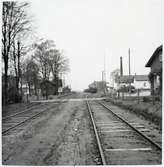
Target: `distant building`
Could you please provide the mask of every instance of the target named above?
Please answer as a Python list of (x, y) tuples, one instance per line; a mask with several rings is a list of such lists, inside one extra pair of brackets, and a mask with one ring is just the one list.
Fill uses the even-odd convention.
[(96, 88), (97, 90), (97, 92), (104, 92), (105, 89), (107, 89), (107, 85), (106, 87), (107, 82), (103, 81), (95, 81), (88, 86), (90, 88)]
[(56, 86), (54, 82), (53, 84), (53, 82), (48, 80), (45, 80), (41, 82), (40, 85), (41, 91), (43, 96), (53, 95), (54, 94), (55, 86)]
[(134, 75), (134, 85), (135, 89), (144, 89), (142, 90), (146, 89), (149, 90), (150, 88), (150, 84), (149, 80), (148, 75)]
[(71, 91), (71, 88), (68, 86), (66, 86), (62, 88), (62, 92), (63, 94), (68, 93), (72, 92)]
[(113, 86), (114, 84), (114, 89), (118, 90), (119, 89), (123, 87), (129, 86), (129, 84), (130, 82), (132, 86), (134, 82), (134, 76), (131, 75), (129, 78), (129, 75), (124, 75), (122, 76), (117, 76), (115, 80)]
[(150, 84), (149, 80), (148, 75), (131, 75), (129, 78), (129, 75), (125, 75), (121, 76), (118, 76), (116, 79), (114, 84), (115, 86), (114, 88), (117, 90), (123, 87), (125, 87), (129, 86), (129, 82), (130, 83), (132, 87), (133, 85), (135, 89), (144, 89), (142, 90), (148, 89), (146, 90), (150, 89)]
[(154, 52), (148, 61), (145, 66), (148, 67), (150, 67), (149, 79), (151, 83), (151, 94), (162, 95), (162, 53), (163, 55), (162, 50), (162, 45), (158, 47)]
[(134, 76), (131, 75), (129, 78), (129, 75), (123, 75), (125, 76), (120, 76), (118, 79), (119, 87), (126, 86), (130, 85), (129, 84), (130, 82), (132, 86), (134, 82)]

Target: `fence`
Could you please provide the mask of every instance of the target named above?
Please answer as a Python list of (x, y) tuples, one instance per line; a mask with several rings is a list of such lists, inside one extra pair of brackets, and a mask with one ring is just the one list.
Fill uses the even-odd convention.
[(124, 92), (120, 92), (118, 91), (112, 94), (111, 97), (115, 99), (125, 100), (130, 101), (137, 101), (138, 105), (141, 101), (144, 102), (153, 102), (151, 103), (155, 104), (155, 102), (161, 102), (162, 100), (162, 96), (158, 95), (151, 95), (150, 90), (137, 89), (136, 91), (132, 93)]

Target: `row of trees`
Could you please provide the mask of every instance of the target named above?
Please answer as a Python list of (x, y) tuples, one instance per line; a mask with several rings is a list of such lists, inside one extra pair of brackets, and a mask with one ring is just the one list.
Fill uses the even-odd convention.
[[(69, 62), (68, 58), (65, 57), (60, 50), (56, 49), (56, 48), (55, 44), (53, 40), (44, 40), (46, 41), (42, 41), (39, 43), (35, 43), (33, 46), (34, 53), (29, 62), (27, 62), (25, 73), (25, 78), (28, 84), (29, 90), (30, 91), (31, 84), (32, 85), (34, 85), (35, 89), (35, 94), (37, 93), (37, 89), (39, 84), (41, 83), (41, 84), (46, 86), (47, 84), (47, 80), (49, 83), (49, 81), (53, 82), (50, 84), (53, 85), (54, 89), (52, 90), (53, 94), (58, 94), (58, 89), (61, 85), (60, 81), (61, 81), (60, 75), (62, 75), (66, 74), (69, 70)], [(47, 95), (48, 95), (46, 91), (46, 98), (48, 98)]]
[[(2, 57), (3, 63), (2, 80), (2, 84), (3, 88), (2, 91), (2, 95), (3, 104), (7, 104), (13, 96), (16, 102), (20, 101), (23, 95), (22, 85), (25, 83), (27, 84), (29, 89), (29, 94), (32, 86), (34, 86), (36, 96), (37, 95), (37, 91), (41, 82), (48, 81), (52, 78), (52, 81), (56, 84), (55, 89), (55, 93), (57, 93), (58, 86), (59, 74), (66, 73), (69, 69), (68, 63), (68, 59), (63, 56), (62, 52), (57, 49), (56, 48), (54, 41), (50, 40), (44, 40), (37, 42), (33, 42), (27, 45), (28, 38), (32, 32), (32, 24), (31, 18), (27, 15), (27, 10), (30, 4), (25, 2), (9, 1), (3, 2), (2, 17)], [(31, 55), (28, 54), (31, 53)]]
[(20, 77), (21, 77), (21, 57), (24, 53), (25, 49), (21, 42), (29, 31), (31, 30), (30, 21), (29, 17), (28, 17), (26, 12), (25, 12), (29, 4), (27, 3), (22, 2), (20, 3), (12, 1), (5, 1), (4, 3), (3, 1), (2, 18), (2, 56), (4, 64), (4, 73), (3, 78), (4, 82), (3, 95), (3, 101), (6, 105), (8, 101), (9, 82), (8, 79), (8, 75), (10, 64), (11, 62), (15, 77), (16, 92), (18, 93)]

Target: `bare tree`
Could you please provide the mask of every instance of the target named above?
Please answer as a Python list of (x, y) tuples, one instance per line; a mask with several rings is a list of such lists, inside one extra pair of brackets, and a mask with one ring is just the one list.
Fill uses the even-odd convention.
[[(11, 48), (14, 43), (15, 39), (17, 39), (21, 38), (21, 35), (30, 29), (30, 28), (29, 24), (30, 22), (27, 17), (27, 15), (25, 11), (25, 9), (28, 5), (28, 3), (22, 2), (6, 1), (7, 2), (3, 2), (2, 17), (2, 57), (4, 61), (4, 83), (5, 81), (4, 88), (4, 100), (5, 104), (7, 103), (8, 95), (7, 93), (8, 89), (8, 73), (9, 61), (11, 53)], [(20, 53), (16, 54), (19, 56)], [(20, 51), (19, 48), (18, 51)]]
[(14, 70), (16, 78), (16, 83), (17, 93), (19, 90), (19, 81), (21, 73), (20, 64), (20, 55), (21, 57), (20, 50), (20, 44), (19, 40), (17, 44), (16, 45), (14, 41), (12, 46), (13, 48), (13, 52), (11, 52), (12, 56), (11, 54), (11, 58), (13, 61)]
[(31, 59), (26, 59), (24, 63), (24, 68), (23, 77), (26, 82), (27, 82), (29, 90), (29, 94), (31, 94), (31, 86), (34, 86), (35, 94), (36, 96), (37, 94), (37, 92), (39, 80), (39, 68), (38, 66), (33, 59), (34, 58), (29, 58)]
[(49, 52), (49, 57), (51, 69), (53, 76), (58, 75), (60, 74), (58, 73), (63, 73), (63, 74), (67, 73), (70, 69), (69, 68), (69, 59), (64, 56), (59, 50), (55, 49), (51, 49)]
[(69, 60), (65, 57), (63, 55), (58, 49), (55, 49), (55, 46), (54, 41), (50, 40), (45, 40), (47, 41), (44, 41), (39, 44), (35, 44), (35, 53), (33, 57), (34, 57), (37, 62), (39, 66), (43, 81), (48, 80), (49, 80), (50, 74), (52, 74), (53, 78), (53, 83), (55, 86), (54, 94), (55, 93), (56, 95), (58, 91), (58, 87), (62, 84), (58, 82), (61, 81), (59, 77), (59, 74), (64, 74), (69, 71)]
[(49, 61), (49, 50), (52, 49), (50, 48), (54, 46), (54, 44), (51, 40), (47, 40), (43, 42), (42, 42), (39, 44), (34, 44), (35, 49), (35, 53), (33, 57), (35, 59), (39, 66), (40, 72), (42, 76), (43, 80), (49, 80), (50, 73), (51, 71)]
[(60, 86), (59, 81), (59, 74), (64, 74), (69, 71), (69, 60), (60, 53), (60, 51), (56, 49), (51, 49), (49, 52), (49, 62), (51, 70), (53, 77), (54, 82), (56, 86), (55, 87), (55, 93), (59, 92), (58, 91), (58, 87)]

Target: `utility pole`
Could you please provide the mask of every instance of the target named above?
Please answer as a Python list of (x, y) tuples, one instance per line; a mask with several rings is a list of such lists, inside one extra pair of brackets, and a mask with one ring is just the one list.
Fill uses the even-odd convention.
[[(122, 59), (122, 55), (120, 58), (120, 79), (121, 81), (121, 77), (123, 76), (123, 70)], [(120, 96), (120, 92), (121, 92), (118, 88), (118, 99)], [(119, 82), (120, 84), (120, 81)], [(123, 92), (122, 91), (122, 93), (123, 93)]]
[(104, 71), (102, 71), (102, 83), (104, 80)]
[(104, 69), (102, 72), (102, 90), (104, 93), (105, 95), (105, 84), (104, 73)]
[(120, 58), (120, 76), (123, 76), (123, 70), (122, 59), (122, 55)]
[(129, 94), (131, 97), (131, 79), (130, 81), (131, 77), (130, 79), (131, 75), (131, 71), (130, 60), (130, 47), (128, 52), (129, 54)]
[(106, 69), (105, 58), (105, 54), (104, 57), (104, 66), (103, 79), (103, 85), (104, 93), (106, 96)]

